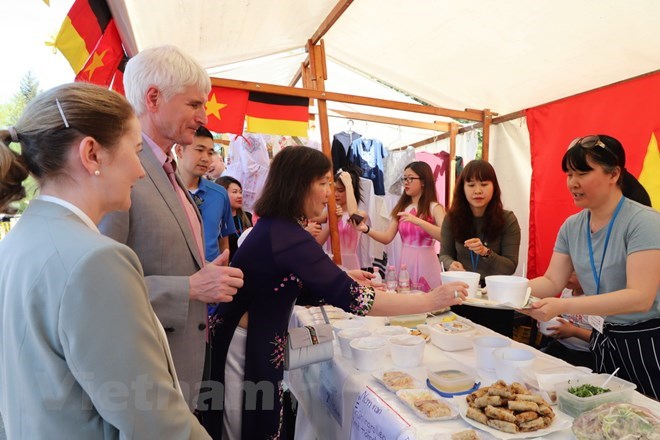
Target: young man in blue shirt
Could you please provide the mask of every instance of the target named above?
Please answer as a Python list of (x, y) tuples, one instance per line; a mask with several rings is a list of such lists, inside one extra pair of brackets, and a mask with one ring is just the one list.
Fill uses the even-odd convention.
[(201, 125), (195, 133), (193, 144), (185, 146), (177, 144), (175, 148), (178, 166), (177, 170), (181, 179), (190, 193), (201, 214), (204, 232), (205, 248), (205, 257), (207, 261), (212, 261), (220, 255), (224, 250), (229, 248), (228, 236), (236, 232), (232, 216), (228, 194), (225, 188), (202, 177), (209, 169), (214, 153), (214, 146), (213, 137), (210, 131)]

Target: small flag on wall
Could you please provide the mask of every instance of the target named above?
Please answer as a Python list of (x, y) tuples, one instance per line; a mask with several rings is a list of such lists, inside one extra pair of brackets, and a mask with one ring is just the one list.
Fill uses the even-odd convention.
[(110, 11), (105, 0), (76, 0), (67, 15), (55, 39), (54, 46), (61, 51), (70, 64), (76, 75), (83, 69), (112, 18)]
[(219, 133), (230, 133), (240, 135), (243, 133), (245, 118), (248, 102), (249, 91), (215, 86), (211, 90), (206, 106), (206, 113), (208, 120), (206, 127), (210, 130)]
[(247, 107), (247, 131), (256, 133), (285, 135), (303, 137), (308, 137), (309, 109), (309, 99), (304, 97), (295, 97), (259, 92), (250, 92)]

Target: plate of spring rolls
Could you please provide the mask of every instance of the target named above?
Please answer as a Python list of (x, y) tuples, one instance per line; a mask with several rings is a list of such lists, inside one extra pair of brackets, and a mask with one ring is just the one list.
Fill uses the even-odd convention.
[(515, 382), (508, 384), (500, 380), (488, 386), (483, 387), (464, 398), (453, 399), (459, 406), (459, 413), (464, 420), (474, 427), (484, 431), (499, 439), (510, 439), (531, 438), (543, 436), (553, 432), (571, 428), (572, 418), (553, 407), (541, 396), (533, 393), (520, 383)]

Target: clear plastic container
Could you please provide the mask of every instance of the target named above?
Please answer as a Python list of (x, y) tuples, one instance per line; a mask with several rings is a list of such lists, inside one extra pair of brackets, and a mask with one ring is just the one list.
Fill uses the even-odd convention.
[(595, 374), (556, 384), (556, 388), (559, 407), (563, 412), (575, 417), (604, 403), (612, 402), (619, 403), (626, 403), (631, 401), (636, 385), (614, 376), (605, 387), (611, 390), (605, 393), (587, 397), (579, 397), (568, 392), (568, 389), (585, 384), (589, 384), (600, 387), (607, 379), (611, 375), (607, 374)]
[(395, 268), (393, 265), (389, 265), (387, 269), (385, 283), (386, 281), (386, 290), (389, 292), (396, 292), (397, 288), (397, 276)]
[(454, 364), (444, 364), (440, 365), (427, 367), (428, 378), (431, 384), (440, 391), (446, 393), (458, 393), (466, 391), (474, 387), (475, 383), (475, 374), (469, 370), (458, 367)]

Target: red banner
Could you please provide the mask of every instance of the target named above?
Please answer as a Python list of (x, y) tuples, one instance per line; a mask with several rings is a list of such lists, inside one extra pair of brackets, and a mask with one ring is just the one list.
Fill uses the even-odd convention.
[[(530, 278), (543, 274), (547, 268), (559, 228), (568, 216), (577, 212), (566, 186), (566, 177), (561, 168), (561, 160), (570, 141), (577, 137), (592, 134), (606, 134), (617, 138), (622, 144), (626, 153), (626, 169), (639, 178), (647, 154), (657, 153), (649, 148), (655, 133), (655, 139), (660, 138), (660, 72), (649, 75), (527, 110), (526, 114), (531, 146), (532, 176), (530, 202), (530, 220), (528, 274)], [(643, 170), (659, 176), (660, 170)]]
[(206, 112), (208, 119), (207, 128), (217, 133), (229, 133), (241, 135), (243, 131), (249, 92), (244, 90), (234, 89), (214, 86), (211, 90), (208, 101), (206, 105)]

